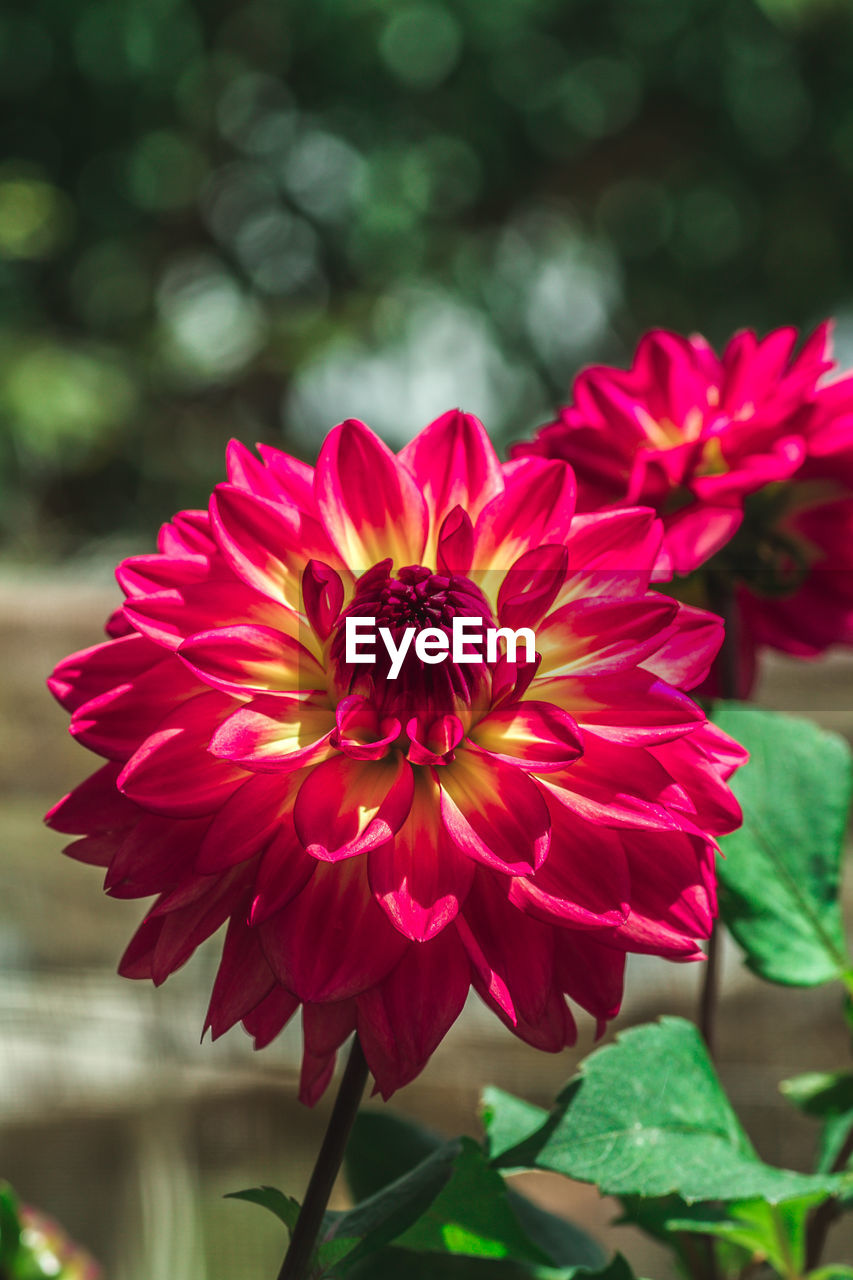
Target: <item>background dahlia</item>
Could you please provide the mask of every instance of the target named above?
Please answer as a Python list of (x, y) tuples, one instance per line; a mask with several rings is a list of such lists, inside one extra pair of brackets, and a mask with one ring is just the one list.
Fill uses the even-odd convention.
[(777, 329), (760, 341), (752, 330), (735, 335), (718, 358), (704, 338), (659, 330), (642, 337), (629, 371), (596, 365), (576, 378), (570, 404), (531, 441), (514, 446), (513, 456), (560, 458), (570, 462), (577, 474), (579, 511), (638, 504), (653, 506), (663, 518), (665, 530), (662, 574), (687, 575), (704, 565), (708, 573), (681, 593), (692, 602), (717, 605), (719, 595), (709, 574), (736, 590), (740, 694), (747, 695), (754, 677), (756, 647), (765, 644), (801, 657), (815, 656), (834, 643), (853, 643), (853, 377), (824, 380), (832, 365), (829, 323), (820, 326), (795, 355), (796, 329)]
[[(330, 1080), (337, 1048), (356, 1028), (378, 1087), (385, 1096), (415, 1077), (459, 1013), (471, 986), (517, 1036), (553, 1052), (576, 1038), (567, 995), (603, 1024), (620, 1006), (625, 952), (648, 952), (679, 960), (697, 959), (714, 914), (714, 837), (737, 826), (740, 812), (725, 782), (744, 755), (683, 692), (703, 679), (722, 639), (720, 620), (647, 589), (660, 552), (661, 526), (648, 509), (575, 515), (575, 480), (565, 462), (526, 457), (502, 466), (478, 420), (452, 411), (429, 426), (397, 456), (361, 423), (346, 421), (327, 437), (315, 469), (264, 445), (259, 459), (235, 442), (228, 452), (228, 482), (216, 488), (207, 511), (183, 511), (161, 530), (158, 553), (127, 559), (117, 571), (127, 599), (107, 624), (110, 640), (60, 662), (48, 684), (72, 715), (71, 733), (107, 763), (48, 813), (50, 826), (76, 836), (69, 855), (106, 868), (106, 890), (115, 897), (157, 897), (121, 961), (120, 973), (160, 983), (227, 920), (228, 926), (206, 1023), (216, 1037), (240, 1020), (260, 1047), (272, 1040), (301, 1005), (304, 1039), (301, 1097), (315, 1102)], [(376, 666), (349, 665), (342, 636), (347, 616), (371, 616), (395, 638), (409, 625), (449, 631), (456, 615), (536, 630), (538, 660), (426, 664), (410, 651), (395, 681), (379, 647)]]

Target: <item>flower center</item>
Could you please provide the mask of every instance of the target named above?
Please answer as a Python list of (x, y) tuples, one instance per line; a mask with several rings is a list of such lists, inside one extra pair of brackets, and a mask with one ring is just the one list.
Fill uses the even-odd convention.
[[(420, 564), (402, 568), (392, 577), (390, 560), (375, 565), (358, 580), (354, 600), (339, 618), (329, 651), (340, 696), (356, 693), (370, 699), (380, 716), (397, 718), (404, 725), (414, 716), (424, 723), (453, 713), (468, 721), (473, 704), (489, 690), (489, 670), (485, 658), (484, 630), (495, 625), (490, 607), (479, 587), (463, 576), (435, 573)], [(453, 619), (479, 619), (483, 627), (471, 626), (468, 634), (479, 638), (465, 645), (454, 655)]]

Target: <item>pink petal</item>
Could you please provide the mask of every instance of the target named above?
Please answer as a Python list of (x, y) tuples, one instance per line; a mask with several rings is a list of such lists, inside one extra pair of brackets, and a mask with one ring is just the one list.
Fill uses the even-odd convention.
[(588, 822), (552, 798), (549, 806), (552, 820), (552, 838), (551, 851), (545, 864), (532, 877), (519, 877), (512, 882), (508, 897), (514, 905), (550, 923), (582, 930), (605, 927), (614, 928), (624, 923), (629, 913), (631, 900), (631, 877), (622, 834)]
[(556, 933), (556, 971), (558, 985), (581, 1007), (598, 1019), (607, 1021), (616, 1017), (620, 1010), (624, 983), (625, 953), (603, 944), (584, 934), (568, 930)]
[(536, 632), (537, 650), (542, 653), (541, 673), (551, 675), (599, 675), (619, 673), (634, 668), (663, 644), (678, 610), (675, 602), (654, 592), (637, 600), (583, 599), (564, 606), (546, 618)]
[(473, 967), (477, 991), (490, 1006), (499, 1008), (513, 1023), (520, 1017), (534, 1025), (545, 1011), (554, 980), (554, 930), (512, 905), (500, 890), (497, 880), (487, 873), (479, 872), (456, 925)]
[(591, 727), (599, 737), (630, 745), (649, 746), (691, 733), (704, 719), (704, 713), (687, 695), (658, 679), (648, 671), (639, 668), (610, 676), (557, 677), (536, 682), (536, 692), (542, 698), (564, 708), (582, 728)]
[(272, 839), (284, 817), (292, 808), (303, 774), (297, 773), (261, 773), (252, 775), (236, 789), (216, 814), (209, 826), (196, 859), (195, 868), (200, 874), (216, 874), (255, 855)]
[(448, 515), (456, 506), (461, 507), (473, 521), (489, 500), (503, 490), (502, 468), (487, 433), (479, 419), (458, 410), (451, 410), (440, 417), (423, 430), (401, 451), (399, 458), (413, 475), (423, 494), (430, 520), (431, 544), (427, 554), (434, 554), (437, 532)]
[(116, 849), (105, 878), (104, 888), (112, 897), (133, 898), (171, 892), (182, 882), (194, 877), (194, 861), (208, 825), (208, 819), (177, 819), (143, 812), (132, 828), (126, 833)]
[(212, 754), (256, 772), (294, 770), (326, 759), (333, 753), (330, 738), (335, 726), (335, 716), (325, 695), (306, 694), (292, 697), (261, 695), (229, 716), (211, 737), (210, 748)]
[(504, 466), (505, 490), (490, 501), (480, 513), (475, 526), (476, 543), (474, 561), (479, 568), (508, 568), (524, 553), (545, 543), (564, 543), (568, 537), (575, 508), (575, 480), (571, 469), (562, 462), (533, 458), (523, 458)]
[(296, 800), (294, 815), (298, 835), (312, 857), (331, 862), (347, 859), (375, 848), (391, 839), (404, 823), (411, 807), (414, 783), (412, 767), (399, 752), (381, 761), (361, 761), (339, 756), (313, 769), (303, 783)]
[(44, 821), (51, 829), (68, 834), (99, 834), (123, 828), (133, 822), (139, 814), (139, 809), (118, 790), (116, 783), (122, 768), (118, 762), (108, 762), (64, 797), (46, 813)]
[(204, 1030), (210, 1029), (214, 1040), (254, 1010), (276, 985), (274, 976), (266, 960), (255, 932), (238, 916), (234, 916), (229, 923), (222, 954), (207, 1012)]
[(390, 556), (398, 567), (421, 563), (427, 535), (428, 517), (424, 499), (410, 472), (377, 436), (359, 421), (347, 420), (334, 429), (325, 440), (318, 459), (315, 481), (316, 500), (326, 527), (340, 554), (351, 569), (362, 571)]
[(302, 586), (303, 606), (310, 625), (321, 641), (325, 641), (331, 633), (343, 605), (345, 592), (340, 576), (330, 566), (319, 560), (310, 560), (303, 573)]
[(582, 736), (575, 720), (564, 710), (547, 702), (525, 701), (502, 706), (482, 719), (471, 732), (471, 741), (495, 758), (530, 772), (562, 770), (572, 764), (583, 752)]
[(78, 707), (71, 720), (70, 733), (87, 748), (111, 759), (127, 760), (147, 737), (155, 732), (167, 715), (183, 703), (204, 690), (195, 677), (170, 655), (141, 674)]
[(218, 485), (211, 500), (211, 518), (216, 539), (223, 555), (239, 578), (257, 591), (294, 609), (299, 607), (302, 572), (308, 559), (316, 558), (337, 566), (339, 561), (320, 523), (294, 506), (282, 506), (229, 485)]
[(207, 510), (185, 510), (176, 514), (171, 521), (161, 527), (158, 537), (158, 550), (165, 555), (172, 556), (198, 555), (209, 556), (216, 553), (216, 546), (211, 532), (209, 514)]
[(692, 689), (705, 679), (724, 639), (724, 621), (716, 615), (703, 610), (680, 604), (675, 620), (675, 625), (666, 637), (662, 645), (643, 661), (644, 667), (671, 684), (684, 689)]
[(175, 649), (189, 636), (218, 627), (236, 623), (286, 627), (294, 634), (298, 628), (298, 617), (242, 583), (210, 581), (135, 598), (125, 606), (125, 614), (141, 632), (156, 644)]
[(366, 1058), (380, 1093), (385, 1099), (418, 1075), (461, 1012), (470, 986), (470, 965), (455, 930), (449, 927), (430, 941), (407, 947), (401, 960), (383, 981), (358, 997), (358, 1032)]
[(280, 985), (275, 987), (257, 1006), (242, 1019), (244, 1028), (253, 1037), (255, 1050), (266, 1046), (280, 1034), (300, 1005), (300, 1000)]
[(410, 813), (393, 840), (372, 850), (369, 855), (369, 879), (371, 889), (394, 925), (404, 936), (418, 942), (426, 941), (441, 932), (455, 917), (466, 896), (474, 875), (474, 863), (457, 850), (446, 834), (439, 815), (440, 795), (438, 785), (426, 770), (418, 770)]
[(318, 863), (308, 884), (285, 908), (259, 926), (265, 953), (279, 981), (303, 1000), (317, 1002), (346, 999), (365, 991), (386, 976), (411, 944), (390, 924), (369, 889), (363, 860), (349, 859), (337, 864)]
[(451, 510), (442, 523), (438, 532), (436, 560), (439, 573), (456, 574), (467, 574), (472, 564), (474, 548), (474, 531), (470, 516), (460, 505)]
[(317, 867), (317, 861), (306, 853), (296, 835), (292, 815), (288, 814), (281, 821), (275, 835), (266, 848), (255, 872), (252, 901), (249, 919), (253, 926), (258, 925), (272, 917), (296, 897), (310, 881)]
[(701, 565), (730, 541), (743, 521), (743, 510), (738, 506), (713, 505), (703, 502), (684, 508), (675, 515), (665, 520), (665, 530), (666, 548), (671, 558), (674, 570), (677, 574), (686, 575)]
[(211, 738), (231, 706), (230, 700), (216, 692), (190, 699), (163, 720), (158, 730), (148, 738), (126, 764), (117, 781), (118, 788), (132, 800), (153, 812), (169, 815), (191, 817), (212, 813), (220, 807), (245, 777), (245, 772), (227, 761), (214, 758), (208, 751)]
[(332, 1077), (337, 1051), (356, 1028), (356, 1004), (353, 999), (325, 1004), (304, 1004), (302, 1016), (304, 1051), (300, 1081), (299, 1098), (304, 1105), (313, 1106), (323, 1094)]
[(505, 575), (498, 594), (498, 614), (500, 625), (516, 629), (522, 626), (535, 627), (552, 606), (565, 581), (569, 558), (567, 548), (560, 543), (535, 548), (523, 554)]
[(527, 874), (543, 862), (548, 852), (550, 837), (550, 819), (547, 806), (536, 783), (520, 770), (497, 759), (468, 751), (458, 751), (455, 761), (435, 773), (441, 788), (441, 817), (450, 838), (461, 851), (477, 861), (500, 871), (516, 874)]
[(220, 628), (195, 634), (181, 644), (178, 654), (191, 671), (208, 686), (230, 693), (268, 693), (273, 694), (322, 688), (325, 682), (325, 674), (322, 667), (307, 649), (290, 635), (271, 627), (242, 625)]
[(132, 633), (121, 638), (108, 641), (69, 655), (58, 664), (46, 682), (50, 691), (67, 711), (72, 712), (91, 699), (133, 679), (162, 659), (162, 653), (155, 644), (142, 635)]

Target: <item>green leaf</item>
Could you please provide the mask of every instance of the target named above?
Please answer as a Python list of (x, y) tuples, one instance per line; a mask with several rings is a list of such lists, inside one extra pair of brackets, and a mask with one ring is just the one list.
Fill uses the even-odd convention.
[(584, 1267), (552, 1268), (512, 1261), (465, 1257), (457, 1255), (418, 1254), (391, 1247), (378, 1254), (364, 1259), (351, 1270), (346, 1271), (347, 1280), (413, 1280), (635, 1280), (634, 1274), (624, 1258), (618, 1255), (607, 1265), (592, 1269)]
[(508, 1189), (507, 1202), (527, 1236), (558, 1266), (582, 1266), (595, 1270), (605, 1266), (606, 1256), (599, 1243), (578, 1226), (547, 1211), (516, 1191)]
[(518, 1145), (540, 1128), (549, 1114), (544, 1109), (489, 1085), (484, 1089), (481, 1102), (481, 1116), (487, 1135), (487, 1145), (491, 1159), (496, 1159), (510, 1149)]
[(808, 1274), (807, 1280), (853, 1280), (853, 1267), (839, 1264), (829, 1264), (829, 1265), (810, 1272)]
[(476, 1257), (504, 1258), (546, 1264), (552, 1260), (527, 1237), (507, 1204), (507, 1188), (501, 1176), (491, 1167), (481, 1147), (470, 1138), (462, 1138), (460, 1151), (454, 1165), (452, 1176), (425, 1213), (395, 1241), (397, 1246), (424, 1252), (464, 1254)]
[(272, 1186), (262, 1186), (226, 1194), (225, 1198), (232, 1198), (256, 1204), (269, 1210), (287, 1227), (289, 1235), (294, 1229), (300, 1210), (299, 1202)]
[(361, 1242), (352, 1260), (393, 1242), (426, 1213), (452, 1175), (457, 1158), (461, 1151), (461, 1142), (457, 1140), (446, 1143), (414, 1168), (338, 1217), (334, 1225), (333, 1238), (358, 1238)]
[(622, 1034), (615, 1042), (591, 1054), (558, 1100), (558, 1105), (538, 1132), (501, 1156), (499, 1163), (505, 1167), (533, 1167), (550, 1169), (597, 1185), (604, 1194), (658, 1196), (676, 1193), (689, 1202), (716, 1200), (727, 1202), (759, 1198), (775, 1203), (813, 1193), (835, 1194), (841, 1184), (837, 1177), (800, 1174), (767, 1166), (757, 1156), (722, 1090), (697, 1029), (686, 1020), (668, 1017), (657, 1023), (634, 1028)]
[(825, 1198), (823, 1192), (790, 1200), (780, 1205), (771, 1205), (763, 1200), (753, 1200), (728, 1206), (724, 1214), (705, 1214), (684, 1219), (674, 1218), (667, 1223), (669, 1231), (683, 1231), (715, 1236), (746, 1249), (757, 1260), (766, 1260), (781, 1276), (796, 1279), (801, 1276), (805, 1261), (806, 1231), (809, 1212)]
[(843, 1150), (853, 1125), (853, 1074), (845, 1072), (833, 1073), (807, 1073), (783, 1082), (780, 1086), (781, 1091), (804, 1113), (824, 1120), (819, 1143), (817, 1165), (818, 1172), (829, 1172), (843, 1157)]
[(0, 1266), (9, 1267), (18, 1253), (20, 1244), (20, 1228), (19, 1210), (17, 1198), (11, 1186), (5, 1182), (0, 1182)]
[(812, 986), (834, 979), (849, 981), (849, 966), (839, 901), (841, 859), (851, 797), (851, 751), (844, 739), (805, 720), (732, 702), (716, 704), (712, 719), (750, 751), (750, 761), (734, 775), (731, 785), (745, 813), (743, 826), (720, 842), (726, 858), (718, 863), (721, 916), (745, 952), (747, 965), (765, 980), (786, 985)]
[(445, 1144), (445, 1140), (433, 1132), (392, 1112), (367, 1110), (358, 1112), (346, 1150), (345, 1169), (348, 1184), (354, 1200), (358, 1203), (379, 1191), (405, 1174)]
[[(408, 1171), (421, 1160), (444, 1146), (444, 1140), (437, 1134), (392, 1112), (366, 1110), (357, 1116), (347, 1151), (346, 1166), (350, 1189), (357, 1200), (375, 1193)], [(578, 1227), (542, 1209), (520, 1193), (501, 1187), (501, 1194), (522, 1231), (557, 1266), (588, 1266), (594, 1269), (605, 1265), (605, 1256), (598, 1243)], [(527, 1103), (519, 1103), (518, 1115), (523, 1108), (528, 1114), (527, 1127), (516, 1131), (527, 1133), (531, 1130), (530, 1115), (537, 1127), (548, 1113)], [(508, 1110), (518, 1101), (498, 1090), (486, 1090), (486, 1111), (492, 1098), (505, 1100)]]

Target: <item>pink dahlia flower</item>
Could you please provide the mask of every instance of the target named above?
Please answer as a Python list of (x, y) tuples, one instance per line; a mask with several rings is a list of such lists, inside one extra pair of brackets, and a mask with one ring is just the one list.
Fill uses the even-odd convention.
[(823, 324), (795, 355), (796, 329), (778, 329), (760, 341), (751, 330), (737, 334), (718, 357), (703, 338), (652, 330), (640, 340), (631, 369), (591, 367), (576, 377), (572, 402), (529, 443), (515, 446), (514, 457), (538, 456), (568, 460), (577, 474), (579, 511), (639, 504), (653, 506), (665, 523), (664, 557), (658, 575), (687, 575), (704, 564), (738, 584), (741, 693), (747, 693), (752, 682), (756, 646), (767, 645), (801, 656), (815, 656), (834, 643), (853, 641), (853, 377), (826, 382), (824, 375), (834, 367), (829, 350), (829, 324)]
[[(106, 890), (117, 898), (158, 895), (120, 963), (121, 974), (161, 982), (227, 921), (224, 946), (206, 1023), (216, 1037), (238, 1021), (265, 1046), (301, 1006), (304, 1044), (301, 1096), (311, 1104), (327, 1086), (338, 1047), (356, 1028), (378, 1088), (386, 1096), (416, 1076), (456, 1018), (472, 986), (510, 1030), (534, 1046), (555, 1052), (576, 1038), (567, 995), (602, 1024), (619, 1010), (626, 951), (695, 960), (714, 916), (714, 838), (740, 821), (726, 780), (744, 756), (684, 692), (703, 678), (721, 640), (721, 620), (647, 590), (662, 533), (647, 509), (575, 516), (575, 477), (563, 462), (527, 458), (501, 466), (478, 420), (453, 411), (433, 423), (397, 456), (361, 423), (346, 421), (326, 438), (315, 469), (264, 445), (258, 459), (238, 443), (228, 449), (228, 482), (217, 487), (208, 510), (180, 512), (160, 533), (159, 553), (128, 559), (117, 570), (127, 601), (108, 623), (109, 640), (60, 663), (49, 684), (72, 716), (71, 733), (107, 762), (47, 815), (52, 827), (77, 836), (69, 855), (106, 868)], [(473, 662), (433, 656), (462, 617), (536, 632), (536, 661), (505, 645)], [(373, 618), (398, 652), (407, 628), (432, 628), (432, 652), (409, 650), (396, 668), (380, 643), (371, 666), (347, 652), (347, 628)]]

